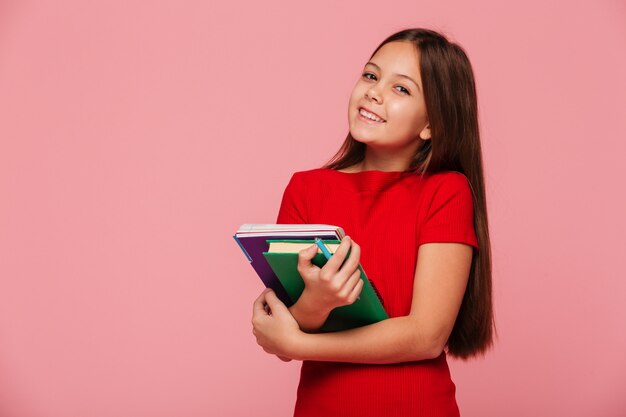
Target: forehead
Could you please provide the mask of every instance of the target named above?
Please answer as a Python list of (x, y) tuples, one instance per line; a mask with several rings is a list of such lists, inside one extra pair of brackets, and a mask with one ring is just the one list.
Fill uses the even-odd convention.
[(370, 60), (381, 67), (382, 71), (387, 72), (400, 73), (419, 78), (419, 53), (413, 43), (409, 42), (394, 41), (383, 45)]

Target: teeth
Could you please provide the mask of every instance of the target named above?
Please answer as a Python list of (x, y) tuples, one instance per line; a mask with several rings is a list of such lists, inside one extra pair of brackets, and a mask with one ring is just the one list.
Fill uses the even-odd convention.
[(360, 108), (359, 113), (365, 117), (378, 122), (384, 122), (384, 120), (371, 113), (364, 110), (365, 109), (361, 109)]

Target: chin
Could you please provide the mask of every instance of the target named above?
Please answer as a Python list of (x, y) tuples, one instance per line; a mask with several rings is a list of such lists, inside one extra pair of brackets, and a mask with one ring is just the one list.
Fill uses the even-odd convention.
[(360, 129), (358, 125), (359, 125), (358, 122), (354, 121), (349, 127), (349, 131), (351, 135), (356, 141), (361, 142), (368, 142), (372, 140), (373, 139), (371, 136), (371, 132), (367, 132), (367, 130), (365, 129)]
[(353, 139), (357, 141), (362, 143), (367, 144), (375, 141), (376, 139), (369, 136), (360, 134), (357, 131), (356, 133), (351, 130), (350, 133)]

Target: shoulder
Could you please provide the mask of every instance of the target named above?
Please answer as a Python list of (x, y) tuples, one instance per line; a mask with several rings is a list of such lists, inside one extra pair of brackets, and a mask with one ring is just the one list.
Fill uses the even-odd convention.
[(458, 191), (471, 191), (471, 185), (466, 175), (457, 171), (441, 171), (435, 173), (427, 174), (425, 180), (427, 188), (434, 192), (443, 191), (449, 191), (453, 192)]
[(323, 178), (327, 174), (324, 169), (318, 168), (314, 169), (298, 171), (293, 172), (286, 185), (284, 193), (290, 196), (295, 195), (301, 196), (298, 198), (303, 198), (304, 195), (315, 191), (314, 189), (316, 184), (323, 183)]
[(467, 176), (461, 172), (457, 171), (440, 171), (435, 173), (430, 173), (426, 175), (429, 181), (436, 184), (445, 183), (459, 183), (468, 182)]
[(299, 185), (304, 186), (321, 178), (325, 178), (329, 173), (329, 169), (321, 168), (313, 168), (313, 169), (298, 171), (294, 172), (291, 177), (290, 182), (295, 185)]
[(424, 202), (429, 201), (431, 205), (437, 206), (443, 204), (447, 204), (453, 201), (462, 201), (468, 204), (473, 203), (473, 191), (470, 182), (465, 174), (457, 171), (442, 171), (426, 175), (422, 197)]
[(293, 173), (293, 176), (297, 176), (303, 178), (313, 177), (317, 177), (323, 175), (327, 175), (329, 170), (331, 169), (323, 168), (313, 168), (307, 170), (297, 171)]

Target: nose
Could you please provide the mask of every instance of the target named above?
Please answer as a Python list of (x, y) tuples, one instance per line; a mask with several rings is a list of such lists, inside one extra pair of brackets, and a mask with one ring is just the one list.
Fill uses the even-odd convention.
[(365, 92), (365, 96), (367, 99), (376, 101), (378, 103), (382, 102), (381, 101), (381, 97), (376, 89), (372, 86), (370, 89)]

